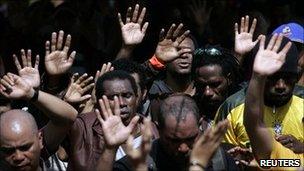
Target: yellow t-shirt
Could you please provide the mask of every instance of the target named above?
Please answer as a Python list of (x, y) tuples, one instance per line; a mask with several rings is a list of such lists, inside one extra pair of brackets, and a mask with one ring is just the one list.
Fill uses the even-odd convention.
[[(293, 95), (289, 102), (285, 105), (281, 107), (275, 109), (265, 106), (264, 111), (264, 123), (274, 135), (274, 126), (276, 122), (281, 122), (281, 134), (285, 135), (290, 134), (302, 142), (304, 142), (304, 125), (303, 121), (304, 113), (304, 99), (297, 96)], [(215, 119), (216, 124), (218, 121), (223, 119), (224, 112), (229, 113), (225, 115), (230, 124), (224, 138), (223, 142), (229, 143), (234, 145), (244, 147), (250, 147), (250, 142), (243, 123), (244, 103), (244, 99), (240, 101), (238, 105), (224, 104), (221, 107), (231, 108), (229, 109), (219, 109)], [(234, 97), (229, 97), (237, 100), (239, 100)], [(242, 92), (242, 96), (246, 93)]]

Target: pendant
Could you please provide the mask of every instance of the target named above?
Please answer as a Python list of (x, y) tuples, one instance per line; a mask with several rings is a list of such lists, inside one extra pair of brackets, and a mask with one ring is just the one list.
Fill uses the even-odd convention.
[(275, 121), (273, 125), (275, 134), (282, 135), (282, 126), (280, 122)]

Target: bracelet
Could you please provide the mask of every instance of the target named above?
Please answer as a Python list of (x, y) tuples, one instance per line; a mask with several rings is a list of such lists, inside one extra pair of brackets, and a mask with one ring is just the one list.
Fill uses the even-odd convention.
[(149, 59), (150, 64), (156, 69), (161, 69), (165, 68), (165, 66), (154, 54), (153, 57)]
[(204, 166), (197, 161), (196, 160), (192, 160), (191, 162), (190, 160), (190, 166), (197, 166), (201, 168), (202, 170), (206, 170), (208, 168)]
[(36, 102), (38, 99), (39, 94), (39, 90), (37, 89), (33, 89), (35, 90), (34, 93), (33, 97), (30, 99), (30, 102)]

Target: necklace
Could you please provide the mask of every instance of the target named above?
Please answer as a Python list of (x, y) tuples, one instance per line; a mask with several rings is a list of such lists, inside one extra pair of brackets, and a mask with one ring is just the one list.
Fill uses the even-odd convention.
[(276, 112), (276, 108), (274, 105), (273, 108), (272, 113), (275, 119), (274, 120), (272, 123), (273, 125), (273, 127), (275, 134), (280, 135), (282, 134), (282, 124), (280, 120), (278, 118)]

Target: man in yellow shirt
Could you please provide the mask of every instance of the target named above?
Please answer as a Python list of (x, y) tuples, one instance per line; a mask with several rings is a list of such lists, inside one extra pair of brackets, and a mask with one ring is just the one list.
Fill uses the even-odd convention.
[[(290, 144), (290, 141), (295, 141), (290, 139), (278, 140), (282, 137), (276, 139), (265, 123), (265, 116), (264, 101), (267, 106), (267, 102), (263, 97), (267, 98), (267, 91), (269, 87), (269, 78), (279, 73), (281, 68), (287, 63), (290, 62), (286, 55), (293, 43), (287, 41), (282, 49), (281, 45), (283, 37), (282, 35), (273, 35), (269, 42), (265, 50), (265, 36), (263, 36), (260, 42), (259, 49), (254, 60), (252, 76), (247, 90), (244, 107), (244, 117), (243, 122), (250, 141), (255, 158), (261, 166), (269, 161), (274, 161), (269, 163), (266, 167), (277, 170), (282, 170), (294, 169), (298, 167), (304, 166), (304, 154), (296, 154), (296, 152), (289, 149), (293, 149), (293, 145), (288, 147), (285, 143)], [(281, 77), (274, 86), (274, 88), (280, 88), (280, 84), (286, 84), (285, 88), (293, 84), (285, 82)], [(282, 126), (278, 118), (274, 124), (274, 129), (276, 133), (280, 133), (281, 126)], [(281, 106), (284, 104), (288, 104), (292, 98), (285, 97), (286, 101)], [(283, 89), (279, 91), (284, 94)], [(282, 101), (285, 99), (282, 95)], [(304, 149), (300, 149), (300, 151)]]
[[(295, 84), (297, 80), (297, 54), (294, 44), (289, 51), (288, 50), (286, 61), (282, 68), (275, 73), (267, 77), (266, 85), (264, 95), (265, 104), (262, 109), (264, 113), (263, 120), (266, 128), (268, 128), (272, 133), (277, 141), (297, 154), (304, 154), (304, 129), (303, 125), (304, 109), (304, 88), (296, 85)], [(215, 118), (215, 123), (226, 118), (230, 121), (230, 126), (224, 137), (224, 142), (232, 144), (243, 148), (247, 148), (251, 146), (243, 122), (244, 118), (245, 96), (248, 89), (242, 89), (242, 90), (228, 98), (220, 107)], [(282, 38), (283, 42), (287, 43), (288, 38)]]

